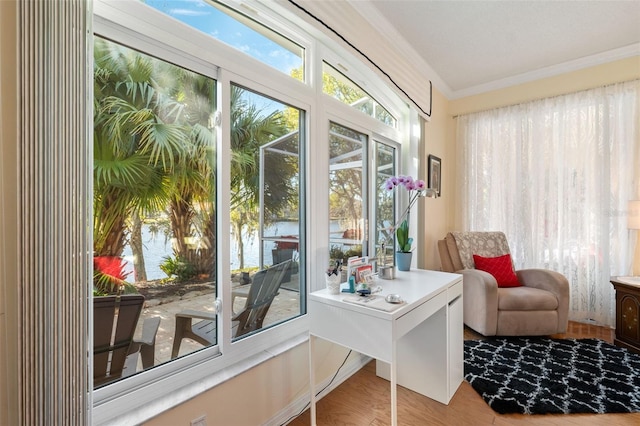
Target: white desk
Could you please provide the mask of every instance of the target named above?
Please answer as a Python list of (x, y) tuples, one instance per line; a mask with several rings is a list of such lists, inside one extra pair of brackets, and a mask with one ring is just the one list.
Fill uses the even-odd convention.
[(309, 294), (310, 342), (311, 423), (316, 425), (316, 412), (314, 346), (317, 337), (344, 346), (377, 359), (377, 374), (391, 381), (391, 424), (397, 426), (397, 400), (396, 385), (399, 384), (447, 405), (463, 379), (463, 334), (462, 301), (462, 275), (433, 271), (414, 269), (406, 272), (397, 271), (397, 278), (393, 280), (378, 280), (375, 285), (381, 285), (384, 290), (376, 295), (398, 294), (407, 302), (394, 311), (389, 312), (343, 301), (350, 293), (331, 295), (324, 289)]

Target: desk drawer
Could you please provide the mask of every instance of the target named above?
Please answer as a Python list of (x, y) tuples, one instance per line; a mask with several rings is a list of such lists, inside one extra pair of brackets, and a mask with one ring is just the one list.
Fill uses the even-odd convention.
[(439, 310), (446, 307), (446, 292), (443, 291), (417, 307), (396, 320), (396, 326), (397, 338), (399, 338), (417, 326)]

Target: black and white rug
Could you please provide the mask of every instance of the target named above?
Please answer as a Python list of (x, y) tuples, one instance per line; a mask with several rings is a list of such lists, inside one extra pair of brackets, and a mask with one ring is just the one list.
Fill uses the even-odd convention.
[(490, 406), (498, 413), (546, 414), (551, 413), (616, 413), (640, 411), (640, 356), (597, 339), (502, 338), (494, 338), (485, 340), (465, 340), (464, 361), (465, 378)]

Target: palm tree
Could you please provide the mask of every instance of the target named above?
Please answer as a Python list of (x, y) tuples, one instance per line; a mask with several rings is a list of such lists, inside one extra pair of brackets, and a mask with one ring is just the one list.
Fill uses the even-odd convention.
[(179, 90), (178, 97), (185, 106), (183, 119), (190, 129), (189, 137), (190, 141), (189, 149), (179, 153), (180, 158), (170, 173), (170, 196), (168, 208), (174, 244), (173, 249), (176, 258), (192, 267), (193, 274), (213, 276), (215, 261), (215, 210), (213, 200), (215, 200), (215, 158), (213, 134), (209, 126), (215, 106), (212, 102), (215, 98), (215, 81), (203, 76), (181, 69), (177, 76)]
[[(175, 119), (181, 115), (182, 105), (160, 90), (154, 79), (158, 68), (163, 66), (162, 62), (101, 39), (97, 38), (94, 47), (94, 249), (95, 255), (121, 256), (128, 237), (127, 221), (135, 210), (146, 211), (156, 211), (163, 208), (167, 199), (167, 182), (166, 171), (174, 166), (175, 155), (189, 147), (188, 129)], [(171, 68), (165, 65), (165, 72), (171, 72)]]

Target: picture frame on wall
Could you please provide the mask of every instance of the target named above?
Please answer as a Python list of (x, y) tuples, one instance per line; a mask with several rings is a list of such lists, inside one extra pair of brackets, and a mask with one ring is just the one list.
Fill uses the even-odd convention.
[(428, 157), (428, 187), (436, 190), (438, 198), (441, 195), (441, 160), (439, 157), (430, 154)]

